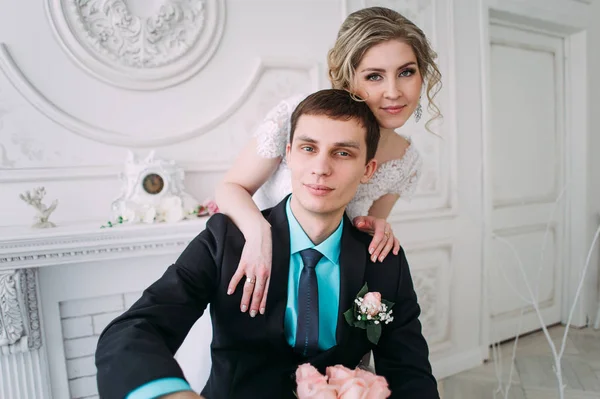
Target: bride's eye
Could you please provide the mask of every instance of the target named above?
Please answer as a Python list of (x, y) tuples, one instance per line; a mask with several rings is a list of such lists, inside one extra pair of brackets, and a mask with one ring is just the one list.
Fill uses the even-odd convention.
[(382, 79), (381, 75), (377, 74), (371, 74), (366, 76), (366, 80), (371, 81), (378, 81)]
[(415, 69), (405, 69), (407, 70), (403, 70), (399, 75), (401, 77), (408, 77), (414, 75), (416, 71)]

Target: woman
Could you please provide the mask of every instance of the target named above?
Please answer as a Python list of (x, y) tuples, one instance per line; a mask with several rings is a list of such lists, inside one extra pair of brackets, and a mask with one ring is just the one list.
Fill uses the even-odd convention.
[[(441, 85), (441, 75), (434, 60), (436, 56), (423, 32), (414, 24), (395, 11), (381, 7), (370, 7), (350, 14), (341, 26), (334, 46), (328, 53), (329, 77), (333, 88), (349, 90), (359, 99), (364, 99), (377, 118), (381, 128), (381, 137), (375, 157), (379, 166), (370, 182), (360, 186), (355, 197), (346, 210), (356, 228), (374, 234), (369, 250), (372, 261), (383, 260), (392, 249), (395, 255), (399, 252), (399, 244), (386, 220), (399, 197), (409, 198), (416, 188), (421, 166), (421, 157), (408, 139), (395, 133), (394, 129), (401, 127), (414, 114), (417, 121), (421, 115), (420, 98), (424, 84), (430, 108), (437, 118), (440, 114), (433, 100)], [(228, 294), (233, 293), (240, 280), (246, 275), (241, 306), (242, 313), (249, 309), (253, 318), (259, 310), (264, 315), (271, 267), (272, 246), (270, 226), (260, 213), (258, 205), (262, 208), (273, 206), (291, 192), (289, 173), (284, 157), (289, 134), (290, 114), (305, 96), (301, 95), (281, 102), (267, 116), (216, 190), (216, 201), (221, 212), (227, 214), (239, 228), (246, 239), (239, 266), (229, 285)], [(251, 198), (255, 193), (257, 203)]]

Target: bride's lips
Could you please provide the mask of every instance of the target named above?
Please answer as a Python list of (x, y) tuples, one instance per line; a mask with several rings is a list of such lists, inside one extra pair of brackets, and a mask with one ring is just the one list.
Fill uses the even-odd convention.
[(304, 184), (304, 185), (311, 194), (318, 196), (324, 196), (328, 194), (334, 190), (333, 188), (323, 185), (313, 184)]
[(394, 115), (399, 113), (407, 106), (390, 106), (388, 107), (382, 107), (381, 109), (390, 114)]

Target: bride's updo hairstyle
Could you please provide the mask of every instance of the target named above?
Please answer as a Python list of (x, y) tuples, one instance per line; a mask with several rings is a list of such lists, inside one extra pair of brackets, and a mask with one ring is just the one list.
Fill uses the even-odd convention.
[(435, 119), (441, 116), (440, 110), (433, 100), (441, 88), (441, 74), (438, 67), (434, 61), (437, 57), (423, 31), (412, 22), (397, 12), (383, 7), (371, 7), (359, 10), (350, 14), (341, 25), (334, 47), (328, 52), (328, 59), (329, 77), (333, 88), (351, 91), (355, 76), (355, 70), (365, 53), (373, 46), (389, 40), (398, 40), (411, 46), (417, 59), (417, 65), (426, 87), (426, 94), (432, 118), (427, 122), (426, 127)]

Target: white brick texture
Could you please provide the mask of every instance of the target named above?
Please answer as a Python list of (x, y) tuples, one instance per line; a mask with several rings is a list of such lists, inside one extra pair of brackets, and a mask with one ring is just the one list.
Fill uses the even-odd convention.
[(66, 339), (85, 337), (93, 335), (92, 316), (81, 316), (77, 317), (62, 319), (62, 327), (63, 337)]
[(97, 343), (100, 334), (108, 324), (132, 305), (140, 297), (141, 292), (128, 293), (60, 302), (60, 311), (65, 354), (71, 399), (98, 399), (96, 380), (96, 370), (94, 359)]
[(66, 359), (71, 359), (89, 356), (94, 354), (97, 346), (98, 336), (92, 336), (88, 337), (78, 338), (72, 339), (68, 339), (64, 341), (65, 353)]
[(77, 378), (69, 380), (69, 385), (72, 399), (86, 398), (94, 395), (98, 395), (96, 380), (96, 376), (87, 377)]
[(95, 359), (93, 355), (85, 357), (67, 360), (67, 370), (69, 378), (75, 378), (91, 376), (95, 376), (96, 374)]
[(124, 312), (121, 311), (117, 312), (106, 313), (102, 314), (93, 316), (93, 330), (95, 335), (100, 335), (106, 326), (118, 316)]

